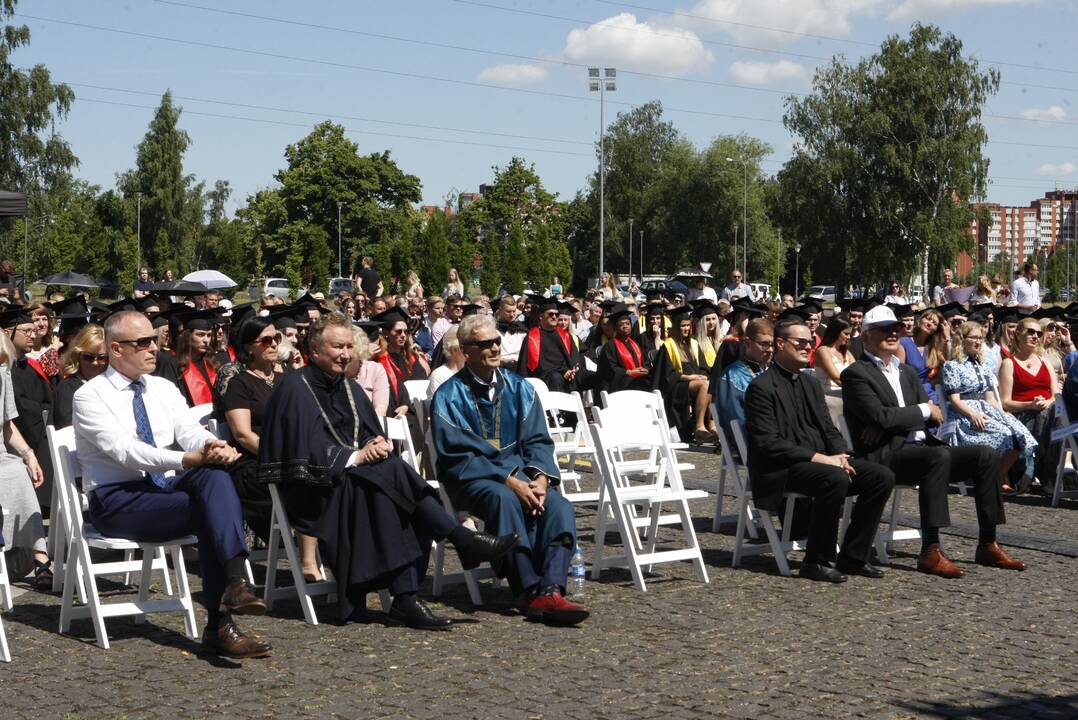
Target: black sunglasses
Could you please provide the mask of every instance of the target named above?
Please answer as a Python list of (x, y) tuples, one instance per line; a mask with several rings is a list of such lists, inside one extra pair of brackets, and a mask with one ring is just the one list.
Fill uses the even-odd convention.
[(798, 338), (790, 336), (779, 336), (780, 339), (793, 344), (800, 350), (808, 348), (813, 345), (813, 340), (806, 338)]
[(475, 347), (485, 350), (496, 346), (501, 347), (501, 337), (491, 338), (491, 339), (475, 341), (471, 341), (463, 344)]
[(274, 335), (263, 336), (256, 338), (256, 342), (263, 347), (268, 347), (273, 344), (280, 344), (283, 338), (283, 334), (278, 332)]
[(90, 362), (108, 362), (108, 355), (103, 353), (102, 354), (86, 353), (81, 353), (80, 356), (83, 361)]
[(133, 345), (135, 347), (139, 350), (144, 350), (149, 349), (150, 346), (157, 343), (157, 335), (151, 335), (133, 339), (117, 340), (116, 342)]

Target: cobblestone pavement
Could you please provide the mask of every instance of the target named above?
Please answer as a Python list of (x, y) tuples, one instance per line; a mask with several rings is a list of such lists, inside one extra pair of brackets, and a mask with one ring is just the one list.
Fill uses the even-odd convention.
[[(244, 620), (244, 628), (273, 640), (273, 658), (240, 663), (199, 656), (177, 616), (155, 616), (142, 626), (122, 618), (109, 622), (112, 650), (97, 649), (88, 621), (74, 624), (75, 636), (57, 635), (58, 598), (24, 590), (4, 620), (15, 661), (0, 668), (3, 718), (305, 717), (332, 718), (656, 718), (709, 717), (762, 718), (854, 717), (1077, 718), (1078, 589), (1078, 502), (1053, 510), (1040, 500), (1008, 502), (1008, 532), (1027, 546), (1013, 551), (1031, 566), (1025, 574), (989, 569), (971, 564), (975, 540), (960, 534), (975, 524), (971, 498), (951, 496), (956, 533), (945, 536), (946, 547), (969, 571), (963, 580), (947, 581), (915, 572), (916, 542), (902, 543), (884, 580), (854, 579), (839, 587), (780, 577), (769, 555), (750, 558), (737, 570), (729, 568), (733, 536), (710, 532), (713, 501), (697, 501), (692, 507), (711, 582), (698, 583), (687, 564), (657, 566), (643, 595), (633, 588), (627, 572), (612, 571), (587, 586), (594, 617), (579, 629), (555, 629), (527, 623), (512, 611), (508, 589), (484, 589), (485, 606), (474, 610), (459, 585), (444, 596), (449, 612), (476, 620), (445, 633), (426, 633), (380, 625), (307, 627), (296, 603), (283, 603), (271, 616)], [(696, 470), (686, 475), (687, 485), (713, 488), (718, 466), (716, 455), (691, 453)], [(582, 546), (591, 553), (595, 512), (578, 510)], [(915, 516), (914, 497), (907, 493), (902, 514)], [(1030, 549), (1039, 542), (1057, 553)]]

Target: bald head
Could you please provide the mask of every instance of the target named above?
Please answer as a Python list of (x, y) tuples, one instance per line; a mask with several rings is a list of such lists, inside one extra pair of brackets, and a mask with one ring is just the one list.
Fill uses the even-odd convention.
[(156, 335), (149, 320), (141, 313), (133, 311), (124, 311), (109, 317), (104, 326), (106, 344), (108, 351), (110, 366), (131, 380), (136, 380), (143, 375), (152, 373), (156, 366), (156, 358), (158, 349)]

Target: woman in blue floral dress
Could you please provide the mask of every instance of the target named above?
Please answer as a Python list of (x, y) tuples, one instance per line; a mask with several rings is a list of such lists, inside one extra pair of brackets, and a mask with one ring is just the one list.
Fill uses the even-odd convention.
[(983, 445), (993, 448), (1002, 455), (1001, 466), (1004, 477), (1020, 456), (1024, 461), (1027, 473), (1032, 475), (1034, 453), (1037, 443), (1030, 431), (1014, 416), (1002, 410), (999, 399), (997, 378), (984, 365), (983, 355), (984, 327), (977, 322), (965, 322), (955, 331), (953, 359), (944, 363), (942, 377), (943, 392), (948, 404), (948, 420), (955, 420), (955, 437), (959, 445)]

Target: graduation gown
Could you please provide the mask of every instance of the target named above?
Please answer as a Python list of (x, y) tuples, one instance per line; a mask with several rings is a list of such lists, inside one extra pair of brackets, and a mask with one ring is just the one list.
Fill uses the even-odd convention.
[[(579, 372), (583, 367), (583, 360), (579, 350), (567, 331), (560, 328), (553, 330), (545, 330), (537, 327), (530, 330), (522, 345), (517, 365), (517, 371), (521, 377), (535, 377), (543, 380), (550, 390), (558, 392), (571, 392), (578, 389)], [(564, 378), (564, 373), (573, 368), (578, 368), (578, 378), (568, 382)]]
[[(550, 546), (565, 547), (566, 535), (575, 543), (575, 515), (571, 505), (555, 488), (560, 485), (560, 472), (553, 456), (554, 445), (549, 435), (543, 410), (531, 385), (511, 371), (498, 370), (494, 402), (488, 399), (487, 389), (476, 381), (470, 370), (466, 367), (437, 388), (431, 407), (431, 430), (437, 456), (437, 475), (457, 509), (466, 509), (484, 520), (487, 532), (497, 535), (517, 531), (520, 546), (530, 549), (537, 562)], [(536, 473), (543, 473), (550, 481), (544, 513), (538, 516), (525, 515), (522, 504), (505, 483), (510, 474), (525, 480)]]
[(416, 359), (410, 367), (404, 354), (395, 354), (386, 352), (379, 356), (378, 361), (385, 369), (389, 380), (390, 390), (389, 409), (391, 414), (394, 409), (402, 405), (411, 406), (411, 400), (404, 385), (404, 381), (428, 379), (428, 375), (422, 364)]
[(349, 617), (365, 593), (387, 587), (401, 571), (422, 561), (429, 553), (430, 537), (420, 537), (410, 519), (425, 496), (437, 498), (433, 490), (396, 454), (374, 464), (345, 467), (354, 452), (383, 432), (376, 413), (359, 384), (340, 375), (330, 375), (313, 365), (283, 376), (266, 407), (259, 448), (259, 481), (277, 483), (294, 529), (319, 539), (323, 558), (344, 591), (338, 594), (341, 618)]
[(178, 363), (174, 355), (170, 352), (162, 350), (158, 352), (155, 368), (151, 374), (168, 380), (176, 385), (186, 397), (186, 390)]
[(11, 362), (11, 378), (18, 418), (14, 420), (16, 426), (29, 446), (33, 449), (45, 476), (45, 481), (42, 486), (35, 489), (39, 503), (43, 508), (50, 507), (53, 479), (53, 468), (46, 433), (46, 421), (43, 417), (43, 412), (47, 412), (49, 424), (53, 421), (54, 411), (54, 387), (37, 362), (28, 358)]
[(681, 374), (706, 374), (704, 369), (706, 365), (698, 343), (694, 338), (690, 338), (687, 362), (681, 360), (676, 341), (672, 338), (666, 338), (664, 350), (658, 352), (650, 375), (652, 389), (659, 389), (663, 397), (668, 419), (678, 430), (681, 437), (691, 437), (695, 426), (689, 394), (689, 383), (680, 379)]
[(651, 382), (648, 376), (632, 377), (628, 375), (628, 370), (647, 366), (645, 355), (637, 341), (630, 337), (623, 342), (615, 338), (603, 345), (598, 358), (598, 369), (599, 389), (609, 393), (627, 389), (650, 391)]
[(216, 371), (208, 367), (204, 359), (189, 362), (182, 372), (182, 390), (191, 407), (215, 402), (214, 387), (216, 380)]

